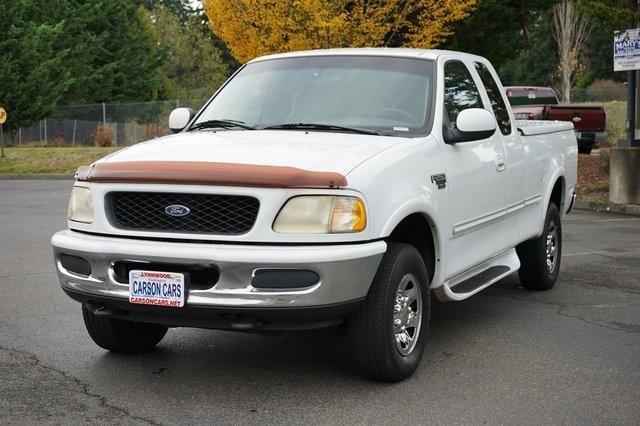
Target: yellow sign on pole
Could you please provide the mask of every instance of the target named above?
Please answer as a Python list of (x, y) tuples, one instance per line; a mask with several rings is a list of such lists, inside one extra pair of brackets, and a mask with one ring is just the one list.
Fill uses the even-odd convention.
[(4, 108), (0, 107), (0, 124), (4, 124), (5, 123), (7, 118), (7, 114)]

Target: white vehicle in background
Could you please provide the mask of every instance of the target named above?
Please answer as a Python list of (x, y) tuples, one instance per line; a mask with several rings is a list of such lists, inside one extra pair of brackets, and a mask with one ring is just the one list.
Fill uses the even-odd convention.
[(447, 51), (400, 49), (342, 49), (291, 53), (258, 58), (244, 65), (196, 114), (186, 108), (172, 111), (169, 124), (176, 134), (125, 148), (78, 171), (70, 200), (68, 228), (51, 238), (62, 290), (81, 304), (87, 330), (98, 346), (121, 353), (148, 350), (160, 342), (170, 326), (239, 330), (299, 330), (345, 324), (355, 368), (366, 377), (386, 381), (402, 381), (416, 370), (427, 344), (431, 292), (444, 301), (462, 301), (517, 270), (525, 289), (549, 290), (559, 277), (562, 244), (562, 220), (573, 204), (578, 151), (571, 122), (516, 121), (492, 65), (482, 57)]

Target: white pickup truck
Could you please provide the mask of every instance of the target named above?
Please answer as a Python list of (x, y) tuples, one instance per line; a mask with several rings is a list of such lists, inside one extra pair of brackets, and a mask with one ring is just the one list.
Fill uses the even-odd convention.
[(355, 369), (366, 377), (386, 381), (401, 381), (415, 372), (427, 344), (431, 293), (443, 301), (462, 301), (517, 270), (524, 289), (545, 291), (554, 285), (560, 269), (563, 216), (570, 211), (575, 194), (578, 149), (571, 122), (516, 121), (492, 64), (482, 57), (448, 51), (401, 49), (338, 49), (265, 56), (243, 65), (197, 113), (183, 107), (172, 112), (168, 122), (175, 134), (128, 147), (78, 170), (70, 201), (67, 229), (51, 237), (56, 265), (63, 291), (81, 303), (85, 325), (93, 340), (104, 349), (121, 352), (145, 351), (159, 343), (170, 327), (194, 327), (247, 331), (308, 329), (345, 324)]

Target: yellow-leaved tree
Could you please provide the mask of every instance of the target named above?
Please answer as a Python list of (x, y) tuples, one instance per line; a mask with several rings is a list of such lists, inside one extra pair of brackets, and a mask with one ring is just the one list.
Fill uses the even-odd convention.
[(212, 31), (226, 42), (235, 58), (243, 62), (259, 55), (298, 50), (339, 47), (396, 47), (401, 46), (421, 48), (436, 47), (452, 34), (453, 24), (469, 15), (478, 0), (231, 0), (204, 0), (204, 6)]

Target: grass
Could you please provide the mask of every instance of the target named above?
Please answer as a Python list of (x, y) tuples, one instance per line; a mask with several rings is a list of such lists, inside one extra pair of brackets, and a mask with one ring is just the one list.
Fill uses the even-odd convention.
[(626, 109), (627, 105), (626, 101), (610, 101), (608, 102), (598, 102), (580, 103), (575, 105), (596, 105), (604, 107), (606, 114), (607, 145), (611, 147), (617, 146), (618, 140), (626, 138)]
[(114, 147), (103, 148), (95, 147), (10, 147), (4, 149), (5, 158), (0, 158), (0, 174), (56, 174), (73, 175), (79, 166), (89, 165), (96, 160), (118, 149)]
[(613, 101), (611, 102), (606, 102), (602, 104), (605, 109), (607, 124), (607, 141), (609, 146), (617, 146), (618, 140), (626, 138), (626, 111), (627, 103), (623, 101)]

